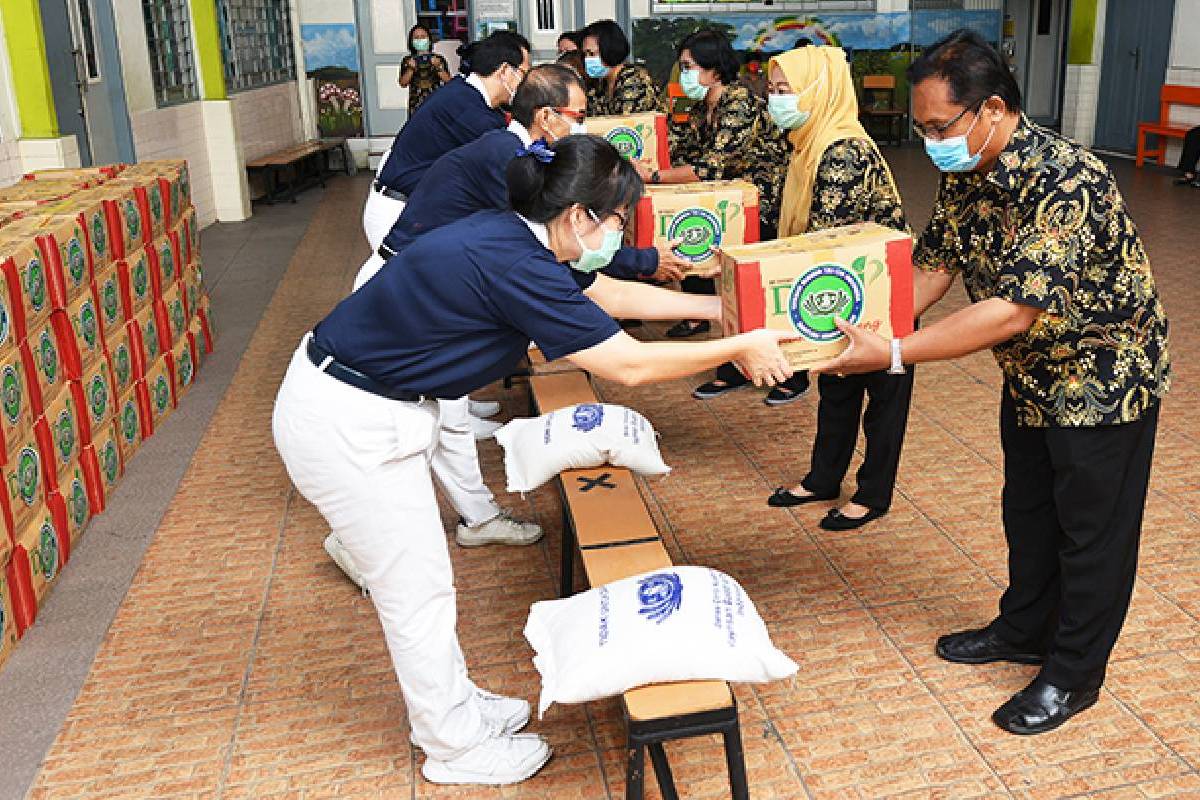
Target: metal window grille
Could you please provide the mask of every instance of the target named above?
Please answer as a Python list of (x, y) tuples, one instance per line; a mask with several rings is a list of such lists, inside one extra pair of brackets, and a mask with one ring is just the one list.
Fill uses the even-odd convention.
[(90, 0), (78, 0), (77, 4), (82, 50), (82, 54), (88, 81), (100, 80), (101, 76), (100, 67), (96, 50), (93, 15)]
[(196, 100), (199, 95), (190, 28), (187, 0), (142, 0), (142, 5), (156, 101), (159, 106), (171, 105)]
[(554, 8), (556, 0), (537, 0), (537, 29), (540, 31), (556, 31), (555, 8)]
[(219, 22), (227, 89), (232, 92), (256, 88), (295, 79), (296, 75), (291, 22), (288, 0), (218, 0)]

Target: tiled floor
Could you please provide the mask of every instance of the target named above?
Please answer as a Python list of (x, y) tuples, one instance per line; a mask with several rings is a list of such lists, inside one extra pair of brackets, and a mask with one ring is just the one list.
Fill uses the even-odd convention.
[[(1006, 573), (998, 511), (1000, 453), (996, 433), (998, 374), (989, 355), (921, 368), (893, 513), (864, 530), (832, 534), (815, 527), (824, 509), (773, 510), (763, 504), (771, 488), (802, 476), (813, 431), (815, 397), (772, 411), (750, 390), (701, 404), (687, 397), (692, 381), (634, 389), (603, 386), (604, 398), (637, 407), (657, 425), (672, 476), (645, 485), (646, 496), (676, 560), (726, 569), (741, 580), (766, 617), (778, 644), (801, 664), (794, 681), (737, 688), (753, 797), (1200, 797), (1200, 438), (1200, 394), (1196, 390), (1200, 285), (1194, 252), (1198, 192), (1172, 189), (1166, 174), (1115, 167), (1148, 246), (1173, 323), (1176, 387), (1165, 408), (1147, 516), (1140, 583), (1100, 704), (1056, 733), (1026, 739), (1003, 734), (987, 720), (992, 709), (1028, 680), (1033, 667), (956, 667), (931, 653), (936, 634), (990, 619)], [(536, 779), (507, 789), (439, 788), (422, 781), (373, 609), (324, 557), (320, 516), (292, 491), (272, 446), (268, 419), (275, 389), (299, 335), (343, 292), (365, 252), (354, 215), (365, 180), (332, 183), (203, 439), (32, 791), (30, 797), (399, 797), (622, 798), (622, 730), (613, 701), (553, 709), (532, 728), (550, 736), (558, 754)], [(475, 681), (491, 689), (534, 698), (538, 681), (520, 632), (530, 602), (553, 595), (559, 538), (557, 496), (548, 488), (504, 501), (548, 528), (545, 543), (527, 549), (452, 549), (460, 592), (460, 634)], [(728, 796), (716, 740), (668, 745), (682, 794), (693, 799)], [(914, 225), (923, 225), (933, 196), (932, 171), (917, 151), (890, 151)], [(486, 473), (498, 492), (503, 484), (499, 448), (490, 442), (481, 448)], [(525, 395), (492, 389), (508, 415), (523, 413)], [(934, 317), (964, 303), (959, 289)]]

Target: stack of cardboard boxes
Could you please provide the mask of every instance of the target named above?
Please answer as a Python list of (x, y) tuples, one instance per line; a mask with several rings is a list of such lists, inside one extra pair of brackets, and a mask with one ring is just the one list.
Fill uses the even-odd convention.
[(33, 621), (51, 586), (93, 516), (102, 512), (130, 457), (177, 404), (194, 380), (196, 368), (213, 347), (207, 297), (201, 278), (194, 212), (190, 201), (186, 163), (181, 160), (89, 169), (45, 171), (0, 191), (0, 267), (0, 478), (0, 511), (6, 531), (0, 550), (0, 665)]

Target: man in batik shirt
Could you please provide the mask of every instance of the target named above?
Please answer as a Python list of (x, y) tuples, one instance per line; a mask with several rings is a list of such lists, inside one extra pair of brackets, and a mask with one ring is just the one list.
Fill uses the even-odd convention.
[(1009, 585), (1000, 600), (998, 616), (987, 627), (943, 636), (936, 645), (941, 658), (968, 665), (1004, 661), (1042, 665), (1036, 679), (998, 708), (992, 719), (1010, 733), (1031, 734), (1051, 730), (1097, 701), (1108, 660), (1129, 607), (1160, 403), (1169, 386), (1168, 325), (1141, 240), (1108, 167), (1086, 149), (1030, 122), (1021, 112), (1019, 90), (997, 51), (975, 34), (960, 30), (935, 45), (911, 66), (914, 126), (944, 176), (931, 222), (917, 243), (915, 287), (917, 314), (941, 298), (959, 273), (973, 304), (900, 340), (887, 341), (853, 326), (844, 326), (852, 346), (820, 369), (842, 374), (954, 358), (991, 347), (1005, 377), (999, 422), (1005, 473), (1002, 508), (1009, 553)]

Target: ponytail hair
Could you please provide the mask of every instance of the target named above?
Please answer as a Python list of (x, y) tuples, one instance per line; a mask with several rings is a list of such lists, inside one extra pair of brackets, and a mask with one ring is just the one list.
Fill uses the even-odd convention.
[(545, 223), (555, 218), (573, 205), (579, 204), (603, 219), (621, 208), (632, 209), (641, 197), (644, 186), (633, 165), (619, 154), (615, 147), (602, 138), (594, 135), (572, 135), (555, 142), (547, 159), (545, 145), (535, 144), (510, 162), (507, 172), (510, 205), (515, 211), (531, 221)]

